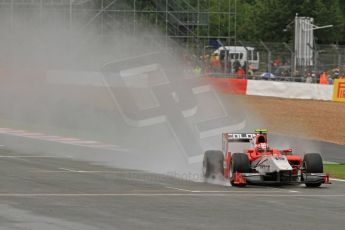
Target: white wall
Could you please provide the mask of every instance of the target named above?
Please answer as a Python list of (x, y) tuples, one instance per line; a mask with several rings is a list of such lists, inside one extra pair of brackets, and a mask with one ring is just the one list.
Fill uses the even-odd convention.
[(332, 100), (333, 85), (325, 85), (305, 83), (289, 82), (263, 81), (265, 80), (248, 80), (247, 84), (247, 88), (246, 95), (268, 96), (286, 98), (305, 99), (328, 100)]

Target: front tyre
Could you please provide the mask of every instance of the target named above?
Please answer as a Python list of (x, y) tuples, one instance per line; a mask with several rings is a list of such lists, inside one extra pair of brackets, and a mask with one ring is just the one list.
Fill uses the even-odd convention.
[[(250, 171), (250, 163), (247, 155), (243, 153), (234, 153), (231, 158), (230, 165), (229, 176), (231, 185), (234, 186), (240, 186), (242, 185), (235, 184), (234, 178), (234, 174), (235, 172), (242, 173), (249, 173)], [(242, 186), (244, 186), (243, 184)]]
[[(305, 170), (305, 173), (323, 173), (323, 163), (321, 155), (318, 153), (307, 153), (309, 154), (305, 154), (303, 160), (303, 166)], [(322, 183), (305, 183), (307, 187), (317, 187), (321, 186)]]

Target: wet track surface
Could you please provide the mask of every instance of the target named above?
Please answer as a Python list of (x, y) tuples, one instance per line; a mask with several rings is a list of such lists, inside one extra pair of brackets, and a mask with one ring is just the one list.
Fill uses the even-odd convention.
[(341, 229), (345, 223), (345, 182), (337, 181), (332, 181), (333, 185), (324, 185), (320, 188), (308, 189), (303, 186), (267, 187), (253, 186), (239, 188), (203, 183), (199, 183), (176, 179), (171, 177), (131, 170), (115, 169), (79, 161), (69, 158), (58, 158), (53, 155), (27, 154), (21, 154), (2, 149), (0, 153), (0, 229), (159, 229), (316, 229)]
[[(309, 139), (304, 139), (296, 137), (288, 137), (289, 142), (292, 146), (291, 145), (292, 149), (298, 149), (302, 152), (314, 152), (321, 153), (323, 160), (328, 161), (334, 162), (341, 163), (345, 164), (345, 145), (334, 144), (332, 143), (322, 141), (318, 141)], [(286, 136), (280, 135), (275, 134), (269, 139), (272, 146), (278, 141), (279, 142), (282, 140), (286, 139)]]

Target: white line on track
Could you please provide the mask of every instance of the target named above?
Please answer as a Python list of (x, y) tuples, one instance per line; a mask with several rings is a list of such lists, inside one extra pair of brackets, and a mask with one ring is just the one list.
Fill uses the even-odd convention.
[(107, 170), (97, 170), (91, 171), (81, 170), (77, 170), (62, 168), (58, 168), (61, 170), (35, 170), (30, 172), (43, 173), (67, 173), (71, 172), (76, 173), (106, 173), (123, 174), (129, 174), (127, 173), (134, 174), (143, 174), (142, 172), (138, 171), (125, 171)]
[[(37, 155), (39, 156), (35, 155), (0, 155), (0, 158), (62, 158), (58, 156), (41, 156)], [(68, 156), (64, 156), (62, 157), (66, 157)]]
[(174, 187), (169, 187), (167, 186), (166, 188), (179, 191), (190, 192), (196, 192), (192, 190), (185, 189)]
[(299, 191), (295, 190), (281, 188), (275, 187), (268, 187), (270, 188), (277, 191), (286, 191), (292, 193), (299, 193)]
[(105, 194), (89, 193), (63, 193), (59, 194), (55, 193), (39, 193), (35, 194), (15, 193), (0, 193), (0, 197), (115, 197), (119, 196), (144, 197), (152, 197), (167, 196), (194, 197), (192, 196), (199, 197), (326, 197), (333, 198), (345, 197), (345, 194), (332, 194), (334, 195), (326, 194), (255, 194), (239, 193), (237, 194), (225, 192), (223, 193), (216, 193), (218, 194), (210, 193), (109, 193)]
[(169, 186), (165, 187), (166, 188), (179, 191), (194, 193), (220, 193), (229, 192), (227, 191), (208, 191), (192, 190), (185, 189), (174, 187), (167, 187)]
[(228, 190), (224, 191), (218, 190), (192, 190), (180, 188), (167, 186), (165, 188), (179, 191), (193, 193), (277, 193), (286, 192), (295, 193), (299, 193), (299, 191), (291, 190), (278, 189), (271, 191), (273, 190), (262, 189), (264, 190), (245, 190), (247, 191), (239, 190)]
[[(106, 173), (123, 174), (122, 177), (123, 179), (140, 182), (143, 182), (147, 184), (152, 184), (164, 186), (167, 186), (168, 184), (156, 181), (144, 179), (136, 178), (130, 175), (136, 174), (140, 175), (143, 173), (139, 171), (129, 171), (127, 170), (123, 172), (124, 171), (111, 171), (113, 170), (105, 171), (89, 171), (77, 170), (69, 168), (58, 168), (59, 170), (63, 170), (61, 171), (47, 171), (41, 170), (35, 171), (33, 172), (44, 173), (52, 173), (50, 172), (57, 173), (55, 172), (64, 173)], [(128, 174), (128, 177), (125, 175)]]
[(331, 181), (334, 181), (345, 182), (345, 180), (343, 179), (330, 178)]
[(29, 172), (42, 173), (80, 173), (106, 173), (123, 174), (143, 174), (143, 172), (135, 170), (128, 170), (124, 171), (120, 170), (79, 170), (68, 168), (57, 168), (60, 170), (34, 170)]
[(71, 169), (65, 168), (59, 168), (60, 170), (64, 170), (68, 172), (78, 172), (78, 170)]

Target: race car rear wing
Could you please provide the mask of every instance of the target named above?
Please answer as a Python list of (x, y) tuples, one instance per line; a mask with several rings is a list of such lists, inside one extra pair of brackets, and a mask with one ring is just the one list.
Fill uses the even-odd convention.
[(257, 135), (260, 135), (257, 133), (223, 133), (223, 138), (229, 142), (249, 142), (254, 139)]
[(266, 140), (267, 140), (267, 134), (268, 130), (266, 129), (256, 129), (255, 128), (254, 133), (223, 133), (223, 140), (225, 140), (228, 142), (249, 142), (254, 139), (258, 135), (264, 135)]

